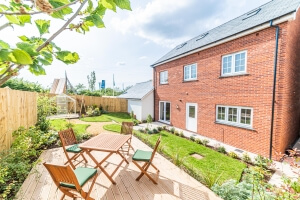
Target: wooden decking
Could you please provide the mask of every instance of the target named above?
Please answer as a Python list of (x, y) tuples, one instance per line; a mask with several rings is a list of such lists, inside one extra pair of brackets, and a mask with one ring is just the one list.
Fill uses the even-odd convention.
[[(171, 199), (185, 199), (190, 200), (194, 199), (201, 200), (217, 200), (219, 199), (214, 193), (184, 172), (160, 155), (157, 153), (154, 159), (154, 163), (160, 170), (160, 174), (157, 185), (153, 184), (145, 175), (139, 182), (134, 179), (140, 174), (138, 168), (131, 162), (132, 150), (130, 155), (126, 157), (130, 164), (124, 163), (113, 177), (117, 184), (113, 185), (105, 175), (99, 171), (99, 175), (93, 189), (91, 196), (97, 200), (115, 200), (160, 199), (166, 200)], [(15, 199), (52, 200), (60, 199), (62, 194), (57, 188), (46, 170), (42, 164), (38, 164), (32, 171), (23, 184)], [(62, 148), (57, 148), (43, 152), (40, 158), (41, 162), (47, 162), (61, 164), (66, 161)], [(105, 167), (109, 173), (115, 169), (115, 164), (120, 162), (120, 156), (116, 155), (112, 155), (107, 161)], [(137, 149), (150, 150), (150, 148), (139, 140), (133, 137), (132, 143), (134, 148)], [(98, 158), (104, 157), (107, 154), (103, 152), (93, 152), (93, 155)], [(95, 165), (90, 159), (89, 164), (91, 167)], [(87, 192), (90, 183), (89, 183), (84, 188)], [(72, 199), (67, 197), (64, 199)]]

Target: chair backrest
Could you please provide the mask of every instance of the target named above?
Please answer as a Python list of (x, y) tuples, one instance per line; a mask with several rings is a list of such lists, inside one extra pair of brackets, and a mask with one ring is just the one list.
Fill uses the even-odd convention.
[(75, 135), (72, 128), (68, 128), (70, 129), (64, 130), (59, 132), (59, 136), (62, 143), (63, 148), (64, 147), (69, 145), (76, 144), (77, 142)]
[(122, 122), (121, 130), (121, 134), (127, 134), (125, 135), (130, 134), (132, 135), (133, 131), (133, 122)]
[(160, 135), (153, 150), (152, 155), (150, 159), (150, 161), (151, 163), (153, 159), (156, 152), (161, 141), (161, 135)]
[(75, 174), (71, 167), (68, 165), (59, 165), (49, 164), (45, 162), (43, 164), (46, 168), (50, 174), (57, 187), (61, 187), (60, 183), (64, 183), (71, 184), (75, 185), (75, 186), (78, 191), (82, 188), (81, 187), (79, 184)]

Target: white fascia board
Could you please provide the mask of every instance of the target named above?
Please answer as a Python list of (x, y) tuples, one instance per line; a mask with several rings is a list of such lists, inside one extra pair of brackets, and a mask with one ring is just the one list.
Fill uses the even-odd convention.
[[(243, 37), (262, 30), (266, 29), (270, 27), (270, 23), (268, 22), (261, 25), (257, 26), (253, 28), (237, 34), (233, 35), (229, 37), (210, 44), (196, 49), (180, 55), (162, 62), (160, 63), (158, 63), (152, 66), (153, 68), (160, 65), (167, 63), (192, 54), (217, 46), (230, 41), (234, 40), (238, 38)], [(293, 13), (286, 15), (273, 21), (273, 25), (277, 25), (284, 22), (291, 20), (293, 20), (296, 18), (295, 13), (297, 12), (293, 12)]]

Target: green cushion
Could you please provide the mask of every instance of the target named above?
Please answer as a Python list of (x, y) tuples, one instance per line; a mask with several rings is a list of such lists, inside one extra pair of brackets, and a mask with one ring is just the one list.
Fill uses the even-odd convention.
[(79, 144), (76, 144), (66, 149), (67, 152), (77, 153), (81, 152), (81, 150), (78, 145)]
[[(78, 168), (74, 170), (74, 172), (78, 181), (79, 185), (82, 186), (92, 177), (97, 173), (97, 170), (93, 168), (86, 168), (78, 167)], [(75, 185), (73, 184), (72, 184), (61, 182), (60, 185), (64, 187), (73, 188), (71, 189), (76, 189)]]
[(132, 158), (133, 160), (138, 161), (149, 161), (151, 159), (152, 153), (151, 151), (147, 151), (137, 150), (134, 154)]

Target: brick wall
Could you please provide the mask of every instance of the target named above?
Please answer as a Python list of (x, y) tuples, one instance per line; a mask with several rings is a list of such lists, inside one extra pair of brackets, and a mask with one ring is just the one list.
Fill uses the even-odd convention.
[[(158, 66), (154, 70), (155, 90), (155, 120), (158, 120), (159, 110), (159, 101), (171, 101), (171, 125), (184, 129), (186, 128), (186, 103), (198, 103), (198, 113), (197, 133), (237, 147), (242, 149), (267, 156), (269, 155), (269, 148), (273, 79), (274, 54), (275, 44), (275, 28), (269, 28), (258, 32), (205, 50)], [(295, 109), (299, 110), (299, 103), (293, 104), (295, 99), (289, 96), (291, 91), (300, 90), (295, 86), (290, 87), (288, 91), (285, 91), (285, 84), (292, 82), (300, 82), (296, 77), (299, 77), (297, 68), (300, 63), (297, 59), (296, 49), (300, 46), (295, 44), (288, 49), (286, 48), (289, 43), (295, 43), (293, 37), (287, 38), (287, 31), (294, 31), (297, 35), (299, 31), (298, 23), (290, 24), (286, 22), (280, 25), (281, 31), (279, 43), (280, 45), (278, 70), (280, 71), (278, 77), (278, 91), (275, 116), (274, 145), (276, 149), (282, 151), (295, 135), (291, 136), (290, 133), (283, 133), (283, 131), (290, 131), (295, 132), (299, 127), (299, 112), (291, 114), (289, 111)], [(216, 105), (244, 106), (253, 108), (253, 130), (244, 129), (226, 125), (216, 124)], [(221, 73), (221, 60), (223, 55), (234, 53), (247, 49), (247, 75), (228, 77), (220, 77)], [(197, 81), (189, 82), (183, 82), (183, 69), (186, 64), (197, 63)], [(168, 85), (159, 85), (159, 71), (168, 70)], [(287, 62), (286, 56), (294, 56), (293, 61)], [(286, 121), (291, 119), (293, 118), (293, 127)], [(283, 105), (281, 103), (288, 103), (294, 106)], [(294, 96), (299, 99), (299, 91)], [(289, 142), (278, 141), (283, 139)]]

